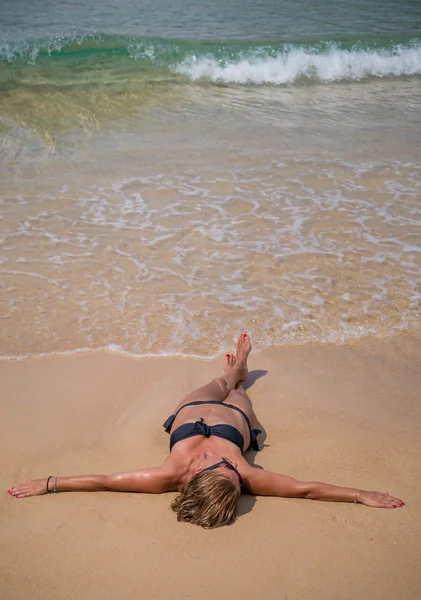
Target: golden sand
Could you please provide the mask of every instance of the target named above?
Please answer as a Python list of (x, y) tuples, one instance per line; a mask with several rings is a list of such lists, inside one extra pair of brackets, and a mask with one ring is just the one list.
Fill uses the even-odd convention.
[[(366, 340), (352, 346), (316, 345), (285, 347), (251, 355), (250, 366), (254, 382), (249, 392), (265, 430), (263, 452), (248, 456), (254, 464), (299, 478), (389, 492), (405, 500), (404, 509), (389, 510), (373, 509), (361, 505), (316, 502), (308, 500), (242, 497), (239, 520), (232, 526), (210, 531), (177, 522), (169, 507), (173, 493), (157, 496), (128, 493), (66, 493), (18, 500), (2, 494), (0, 527), (1, 599), (6, 600), (34, 599), (55, 600), (167, 599), (239, 599), (260, 598), (298, 600), (419, 600), (421, 587), (421, 515), (418, 477), (421, 454), (421, 333), (381, 341)], [(182, 396), (219, 372), (220, 361), (177, 359), (135, 359), (99, 352), (81, 355), (1, 362), (0, 448), (1, 484), (4, 491), (19, 481), (55, 474), (107, 473), (157, 464), (167, 455), (168, 437), (160, 426)]]

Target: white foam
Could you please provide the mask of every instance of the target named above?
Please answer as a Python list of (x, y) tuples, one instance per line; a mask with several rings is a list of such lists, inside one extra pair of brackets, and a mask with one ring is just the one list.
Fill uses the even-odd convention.
[[(314, 159), (265, 164), (265, 168), (239, 168), (234, 172), (212, 177), (194, 173), (181, 173), (174, 177), (141, 177), (115, 183), (105, 190), (95, 186), (78, 193), (68, 190), (76, 200), (70, 204), (58, 202), (56, 214), (45, 209), (50, 205), (42, 199), (25, 210), (24, 225), (10, 223), (1, 235), (7, 243), (2, 253), (7, 313), (4, 324), (35, 306), (28, 320), (31, 330), (12, 329), (12, 335), (23, 356), (31, 355), (31, 343), (42, 349), (51, 347), (51, 340), (63, 351), (75, 344), (83, 349), (109, 349), (135, 356), (181, 356), (214, 357), (227, 350), (221, 342), (221, 332), (250, 330), (249, 321), (253, 320), (258, 350), (281, 344), (314, 341), (340, 341), (372, 334), (385, 336), (419, 322), (421, 266), (419, 260), (417, 198), (413, 193), (421, 176), (421, 168), (408, 164), (366, 165)], [(385, 172), (392, 173), (399, 186), (385, 185)], [(380, 195), (370, 193), (365, 178), (375, 181)], [(31, 290), (28, 284), (28, 275), (41, 279)], [(115, 231), (116, 222), (124, 225), (124, 235)], [(67, 338), (62, 322), (74, 328)], [(22, 257), (28, 264), (21, 273)], [(222, 191), (215, 192), (215, 180)], [(35, 235), (36, 256), (32, 256)], [(297, 196), (297, 188), (307, 191)]]
[(358, 49), (344, 50), (332, 42), (324, 52), (317, 54), (314, 50), (293, 46), (287, 47), (273, 56), (257, 50), (231, 62), (223, 62), (212, 56), (201, 57), (189, 56), (181, 63), (174, 66), (173, 70), (187, 76), (193, 80), (206, 79), (217, 82), (245, 84), (249, 83), (260, 84), (283, 84), (292, 83), (300, 79), (327, 82), (346, 80), (359, 80), (369, 77), (385, 77), (421, 74), (421, 45), (417, 44), (412, 47), (407, 47), (398, 45), (391, 49), (365, 50)]

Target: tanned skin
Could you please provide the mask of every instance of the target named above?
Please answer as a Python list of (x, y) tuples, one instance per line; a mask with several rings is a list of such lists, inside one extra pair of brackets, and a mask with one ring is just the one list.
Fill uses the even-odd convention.
[[(150, 493), (155, 494), (179, 490), (196, 474), (225, 458), (238, 470), (244, 482), (243, 491), (255, 495), (297, 498), (336, 502), (354, 502), (377, 508), (398, 508), (404, 506), (404, 502), (386, 492), (369, 491), (351, 487), (343, 487), (321, 482), (301, 481), (288, 476), (253, 467), (247, 461), (238, 447), (230, 441), (213, 436), (195, 436), (176, 443), (167, 459), (159, 466), (109, 474), (97, 474), (50, 478), (47, 486), (47, 477), (18, 484), (7, 491), (9, 495), (20, 499), (52, 492), (55, 483), (55, 491), (76, 491), (80, 492), (107, 491)], [(184, 423), (193, 423), (203, 417), (207, 425), (224, 424), (232, 425), (240, 431), (244, 439), (244, 451), (249, 447), (250, 434), (244, 418), (239, 412), (228, 407), (224, 403), (236, 406), (246, 413), (251, 422), (253, 428), (258, 428), (258, 421), (249, 398), (242, 385), (248, 378), (247, 360), (251, 350), (251, 342), (247, 333), (238, 337), (235, 354), (227, 353), (224, 359), (223, 375), (214, 379), (206, 385), (192, 392), (175, 408), (174, 413), (189, 402), (215, 400), (221, 404), (186, 406), (177, 416), (172, 427), (172, 431)], [(223, 465), (217, 469), (240, 487), (237, 473)]]

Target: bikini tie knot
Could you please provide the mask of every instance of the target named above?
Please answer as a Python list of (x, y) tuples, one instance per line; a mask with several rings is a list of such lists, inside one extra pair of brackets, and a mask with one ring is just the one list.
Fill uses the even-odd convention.
[(211, 433), (211, 430), (209, 426), (205, 423), (203, 418), (201, 418), (200, 421), (196, 421), (195, 424), (195, 428), (197, 433), (206, 437), (210, 437)]

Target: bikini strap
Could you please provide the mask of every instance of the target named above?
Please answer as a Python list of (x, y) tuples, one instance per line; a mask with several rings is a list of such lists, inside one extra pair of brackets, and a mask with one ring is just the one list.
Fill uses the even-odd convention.
[(249, 448), (247, 449), (251, 449), (255, 451), (260, 451), (259, 444), (258, 446), (257, 436), (263, 432), (259, 429), (251, 429), (250, 433), (251, 435)]

